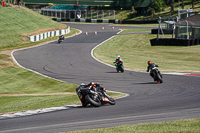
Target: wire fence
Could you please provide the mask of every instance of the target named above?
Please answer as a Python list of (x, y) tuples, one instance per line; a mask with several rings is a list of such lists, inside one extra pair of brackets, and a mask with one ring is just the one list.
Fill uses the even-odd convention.
[(41, 10), (41, 14), (45, 16), (47, 16), (52, 18), (56, 18), (73, 19), (115, 19), (115, 10), (66, 10), (54, 9), (50, 9), (42, 8)]

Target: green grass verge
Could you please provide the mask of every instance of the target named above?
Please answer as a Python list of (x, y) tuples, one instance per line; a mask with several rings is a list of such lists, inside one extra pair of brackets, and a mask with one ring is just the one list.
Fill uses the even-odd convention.
[[(81, 105), (81, 103), (76, 93), (73, 94), (71, 94), (65, 95), (67, 94), (59, 95), (48, 95), (22, 96), (0, 96), (0, 114), (2, 113), (13, 112), (31, 110), (44, 108), (55, 107), (70, 105)], [(63, 87), (60, 86), (63, 86), (72, 89), (70, 92), (75, 92), (75, 90), (76, 85), (66, 86), (68, 84), (66, 83), (62, 83), (58, 84), (55, 84), (61, 87), (59, 87), (59, 89), (63, 89)], [(120, 93), (115, 93), (107, 92), (110, 96), (114, 98), (124, 96), (124, 94)], [(63, 90), (59, 91), (54, 91), (57, 92), (61, 92), (61, 94)], [(55, 82), (54, 80), (53, 82)], [(49, 83), (48, 81), (47, 83)], [(56, 86), (55, 88), (57, 88)], [(66, 90), (68, 91), (70, 90)]]
[(101, 129), (97, 129), (80, 131), (66, 132), (69, 133), (199, 133), (200, 131), (200, 119), (190, 119), (186, 120), (181, 120), (169, 122), (155, 123), (143, 124), (131, 125), (127, 125), (116, 127)]
[(77, 95), (56, 95), (54, 96), (17, 96), (3, 97), (5, 96), (0, 97), (1, 102), (0, 104), (0, 108), (1, 112), (0, 113), (13, 112), (29, 110), (31, 110), (43, 108), (56, 107), (68, 105), (77, 104), (81, 104), (79, 99), (78, 99)]
[[(125, 68), (128, 69), (139, 71), (146, 71), (147, 65), (147, 61), (150, 60), (156, 63), (160, 66), (159, 69), (163, 72), (179, 72), (200, 73), (199, 62), (200, 62), (200, 58), (198, 58), (200, 55), (199, 50), (200, 52), (200, 45), (185, 47), (179, 46), (181, 47), (175, 46), (153, 46), (153, 48), (150, 44), (150, 39), (156, 38), (157, 36), (158, 35), (148, 34), (130, 34), (128, 35), (124, 35), (116, 36), (110, 40), (109, 40), (102, 45), (98, 47), (94, 50), (94, 56), (102, 61), (103, 61), (109, 64), (113, 64), (112, 63), (118, 55), (121, 55), (125, 63), (124, 64)], [(133, 30), (130, 31), (133, 32)], [(138, 32), (137, 29), (136, 32)]]
[(12, 66), (7, 68), (1, 69), (0, 74), (1, 75), (0, 80), (2, 84), (1, 83), (0, 90), (1, 94), (24, 94), (43, 93), (47, 93), (66, 92), (75, 92), (75, 89), (77, 85), (71, 84), (67, 84), (64, 82), (59, 81), (41, 76), (33, 72), (20, 68)]

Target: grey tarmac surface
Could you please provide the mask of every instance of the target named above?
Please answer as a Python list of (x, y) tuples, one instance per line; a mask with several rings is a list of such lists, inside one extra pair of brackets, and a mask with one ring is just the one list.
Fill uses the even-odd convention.
[[(120, 26), (115, 26), (115, 30), (112, 30), (113, 25), (105, 24), (79, 24), (67, 23), (70, 27), (82, 30), (83, 33), (77, 36), (65, 39), (60, 45), (54, 42), (44, 45), (14, 52), (13, 55), (19, 64), (24, 67), (38, 72), (47, 76), (71, 83), (78, 84), (83, 83), (88, 83), (92, 81), (102, 83), (104, 87), (108, 90), (121, 92), (130, 94), (129, 96), (121, 99), (116, 99), (116, 105), (106, 105), (98, 108), (90, 107), (78, 107), (57, 111), (35, 115), (15, 118), (0, 119), (0, 133), (18, 132), (22, 133), (33, 132), (40, 132), (44, 133), (80, 130), (88, 129), (101, 128), (116, 126), (127, 124), (147, 123), (152, 122), (160, 122), (200, 117), (200, 88), (200, 77), (190, 76), (185, 76), (164, 74), (163, 76), (164, 84), (155, 84), (148, 73), (144, 73), (131, 71), (126, 71), (123, 73), (116, 73), (115, 68), (108, 66), (97, 61), (91, 57), (91, 50), (97, 45), (119, 32), (119, 28), (125, 28)], [(94, 35), (94, 31), (97, 31), (98, 35)], [(103, 25), (106, 30), (101, 30)], [(127, 26), (126, 28), (136, 28)], [(84, 35), (87, 30), (88, 35)], [(147, 67), (145, 63), (143, 67)]]

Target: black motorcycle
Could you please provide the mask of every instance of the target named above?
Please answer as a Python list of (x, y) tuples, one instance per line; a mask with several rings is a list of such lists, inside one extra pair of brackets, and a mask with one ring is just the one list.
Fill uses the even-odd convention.
[(85, 88), (84, 86), (80, 86), (76, 88), (76, 91), (78, 96), (82, 103), (82, 106), (87, 106), (89, 104), (95, 107), (99, 107), (104, 104), (108, 103), (112, 105), (115, 105), (115, 100), (106, 93), (106, 89), (100, 86), (100, 85), (96, 85), (97, 89), (92, 89), (92, 86)]
[(124, 68), (123, 63), (122, 61), (118, 61), (117, 64), (116, 68), (117, 72), (121, 71), (123, 73), (124, 72)]
[(152, 69), (152, 73), (151, 71), (152, 75), (153, 78), (155, 82), (156, 81), (159, 83), (163, 83), (162, 75), (161, 75), (160, 71), (156, 68)]
[(64, 39), (65, 38), (59, 37), (58, 42), (59, 43), (61, 43)]

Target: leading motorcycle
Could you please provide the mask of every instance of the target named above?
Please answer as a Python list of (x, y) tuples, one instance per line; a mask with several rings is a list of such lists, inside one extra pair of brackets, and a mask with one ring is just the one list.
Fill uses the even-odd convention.
[(92, 86), (86, 87), (80, 85), (80, 86), (76, 88), (76, 92), (78, 96), (82, 103), (82, 107), (83, 105), (84, 107), (88, 105), (89, 104), (95, 107), (99, 107), (104, 104), (109, 103), (110, 105), (114, 105), (116, 104), (114, 99), (111, 97), (106, 93), (106, 89), (100, 86), (100, 84), (96, 85), (97, 88), (95, 89), (94, 90)]

